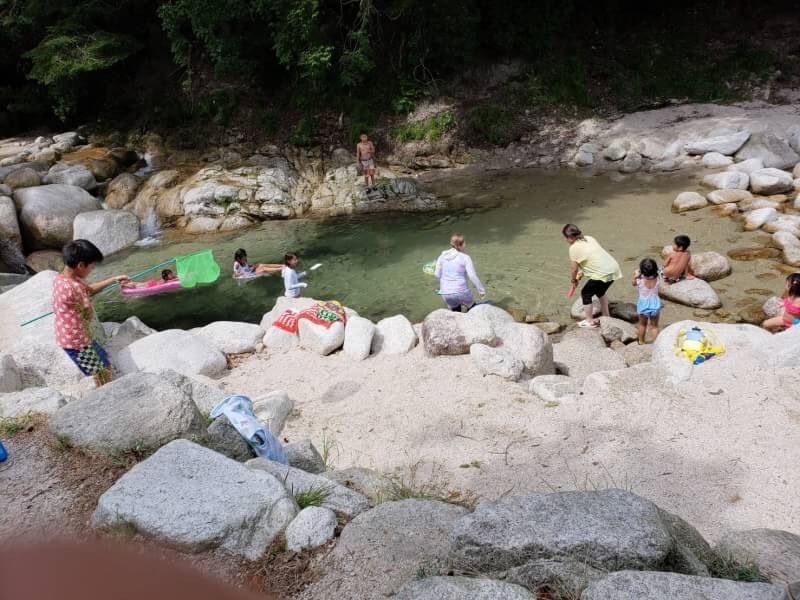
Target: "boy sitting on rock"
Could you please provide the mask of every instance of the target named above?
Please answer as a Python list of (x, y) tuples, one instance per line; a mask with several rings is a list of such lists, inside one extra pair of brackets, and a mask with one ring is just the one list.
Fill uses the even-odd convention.
[(689, 237), (685, 235), (679, 235), (674, 238), (672, 249), (672, 253), (665, 258), (662, 270), (662, 278), (665, 284), (671, 284), (676, 283), (684, 279), (693, 279), (694, 275), (691, 270), (690, 264), (691, 258), (691, 254), (688, 250), (691, 242)]

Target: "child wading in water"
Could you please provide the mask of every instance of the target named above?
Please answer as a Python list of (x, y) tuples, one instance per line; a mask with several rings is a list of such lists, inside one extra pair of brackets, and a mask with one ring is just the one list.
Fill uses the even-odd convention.
[(103, 259), (103, 253), (90, 241), (78, 239), (69, 243), (63, 248), (64, 269), (55, 279), (53, 285), (53, 298), (54, 328), (56, 344), (63, 349), (84, 375), (93, 377), (98, 388), (112, 380), (111, 366), (106, 351), (92, 336), (91, 323), (94, 312), (90, 297), (114, 283), (123, 283), (129, 280), (125, 274), (108, 278), (96, 283), (88, 284), (84, 280)]
[(771, 331), (783, 329), (787, 329), (800, 324), (800, 273), (793, 273), (787, 277), (785, 284), (784, 295), (781, 315), (767, 319), (762, 323), (762, 327)]
[(259, 263), (255, 265), (249, 264), (247, 260), (247, 254), (245, 249), (241, 248), (235, 252), (234, 257), (235, 261), (233, 267), (233, 274), (235, 278), (242, 277), (247, 277), (258, 274), (267, 274), (282, 271), (283, 264), (263, 263)]
[(688, 249), (692, 240), (686, 235), (678, 235), (674, 239), (672, 248), (673, 252), (667, 256), (664, 262), (662, 270), (662, 276), (665, 283), (670, 284), (676, 283), (684, 279), (693, 279), (694, 277), (690, 267), (691, 255)]
[(658, 292), (660, 282), (657, 264), (653, 259), (645, 258), (640, 262), (639, 269), (634, 273), (633, 286), (638, 287), (639, 294), (637, 302), (638, 326), (638, 344), (645, 344), (648, 321), (653, 332), (653, 341), (657, 338), (659, 331), (659, 318), (662, 305)]
[(282, 267), (282, 273), (285, 289), (285, 297), (294, 298), (300, 297), (302, 289), (308, 287), (307, 283), (298, 281), (308, 274), (305, 272), (297, 273), (295, 269), (299, 263), (299, 258), (297, 254), (292, 252), (285, 254), (284, 263)]
[(476, 287), (481, 297), (485, 297), (486, 291), (477, 274), (470, 256), (464, 253), (466, 243), (463, 234), (456, 233), (451, 236), (450, 242), (451, 248), (443, 252), (437, 259), (434, 274), (441, 284), (438, 292), (450, 310), (455, 311), (461, 311), (463, 305), (468, 312), (476, 303), (468, 285), (468, 279)]

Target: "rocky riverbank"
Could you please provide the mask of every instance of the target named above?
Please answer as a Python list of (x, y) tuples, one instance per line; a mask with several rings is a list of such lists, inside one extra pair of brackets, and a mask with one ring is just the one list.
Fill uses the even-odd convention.
[[(800, 581), (796, 524), (797, 455), (797, 370), (800, 336), (796, 330), (773, 336), (751, 325), (708, 324), (726, 346), (726, 353), (696, 367), (674, 353), (675, 336), (692, 322), (669, 325), (651, 348), (635, 345), (630, 324), (606, 319), (600, 331), (569, 330), (556, 342), (535, 326), (517, 323), (502, 309), (486, 305), (462, 315), (437, 310), (416, 326), (400, 315), (373, 323), (346, 309), (347, 319), (328, 328), (303, 321), (296, 336), (272, 325), (285, 309), (303, 310), (313, 299), (283, 300), (258, 323), (218, 322), (196, 330), (153, 331), (138, 320), (103, 324), (108, 348), (121, 377), (94, 391), (52, 343), (52, 323), (46, 318), (21, 330), (18, 323), (47, 309), (53, 272), (43, 272), (0, 296), (0, 339), (3, 349), (0, 404), (4, 424), (25, 422), (29, 413), (44, 413), (53, 444), (112, 461), (123, 456), (137, 464), (96, 491), (88, 517), (99, 532), (120, 532), (192, 555), (210, 552), (251, 562), (271, 553), (302, 551), (321, 544), (333, 550), (317, 556), (297, 598), (441, 597), (444, 589), (466, 598), (481, 592), (531, 599), (538, 590), (564, 591), (583, 598), (632, 598), (648, 594), (671, 598), (789, 598), (786, 586)], [(8, 490), (0, 530), (8, 532), (27, 497), (26, 527), (48, 527), (54, 506), (71, 507), (71, 495), (52, 488), (57, 473), (29, 478), (15, 436), (7, 440), (12, 459), (0, 468), (0, 483)], [(222, 418), (210, 424), (204, 417), (216, 402), (233, 392), (250, 396), (258, 417), (289, 442), (290, 468), (255, 458)], [(725, 581), (744, 570), (772, 584)]]

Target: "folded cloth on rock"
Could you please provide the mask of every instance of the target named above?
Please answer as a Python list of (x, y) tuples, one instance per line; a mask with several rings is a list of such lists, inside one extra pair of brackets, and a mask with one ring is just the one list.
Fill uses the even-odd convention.
[(214, 418), (225, 415), (231, 424), (253, 449), (257, 456), (283, 464), (288, 464), (288, 459), (281, 444), (264, 425), (260, 423), (254, 415), (252, 402), (247, 396), (234, 395), (221, 400), (212, 410), (209, 417)]
[(306, 319), (316, 324), (329, 328), (335, 322), (340, 321), (346, 325), (346, 315), (342, 306), (338, 301), (325, 301), (316, 304), (299, 312), (289, 309), (283, 312), (272, 325), (289, 333), (296, 334), (298, 331), (298, 323), (300, 319)]

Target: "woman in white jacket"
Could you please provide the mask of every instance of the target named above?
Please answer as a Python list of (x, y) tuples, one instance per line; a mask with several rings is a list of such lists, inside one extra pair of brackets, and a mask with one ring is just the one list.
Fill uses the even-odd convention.
[(439, 281), (440, 286), (438, 293), (451, 311), (461, 311), (463, 305), (468, 312), (476, 303), (468, 284), (470, 280), (483, 298), (486, 294), (485, 289), (476, 272), (471, 257), (464, 253), (465, 241), (463, 234), (456, 233), (451, 236), (450, 242), (451, 248), (443, 252), (437, 260), (434, 275)]

